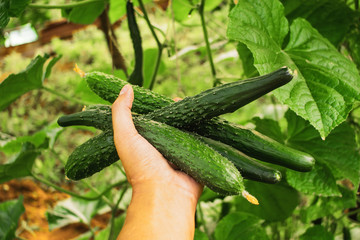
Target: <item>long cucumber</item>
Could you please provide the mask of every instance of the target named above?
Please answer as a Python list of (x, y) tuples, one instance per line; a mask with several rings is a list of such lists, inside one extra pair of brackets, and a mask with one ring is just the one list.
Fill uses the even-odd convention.
[[(203, 137), (200, 138), (200, 139), (231, 161), (240, 172), (244, 178), (271, 183), (275, 183), (281, 180), (281, 173), (277, 170), (266, 166), (254, 160), (237, 150), (229, 146), (213, 140)], [(92, 126), (98, 129), (106, 131), (112, 129), (111, 110), (109, 106), (103, 105), (95, 105), (81, 112), (76, 113), (60, 117), (58, 121), (59, 125), (64, 127), (78, 125)], [(113, 156), (111, 156), (109, 160), (102, 158), (106, 162), (112, 162)], [(92, 161), (97, 161), (97, 160), (91, 157)]]

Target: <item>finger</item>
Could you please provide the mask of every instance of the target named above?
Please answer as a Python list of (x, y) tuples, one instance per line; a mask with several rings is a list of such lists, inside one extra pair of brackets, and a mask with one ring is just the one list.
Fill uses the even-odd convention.
[[(114, 142), (119, 156), (127, 173), (128, 174), (133, 175), (133, 172), (142, 172), (145, 168), (163, 165), (163, 157), (148, 141), (138, 134), (133, 122), (131, 112), (132, 103), (134, 98), (134, 94), (131, 85), (125, 85), (121, 91), (117, 99), (112, 106), (112, 115), (114, 135)], [(128, 176), (132, 178), (133, 176)]]

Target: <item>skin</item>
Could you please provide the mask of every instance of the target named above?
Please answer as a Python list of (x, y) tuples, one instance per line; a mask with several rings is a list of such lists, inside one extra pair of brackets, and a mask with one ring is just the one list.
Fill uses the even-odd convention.
[(114, 141), (120, 159), (121, 159), (127, 178), (133, 189), (131, 202), (128, 208), (124, 225), (118, 237), (118, 240), (127, 239), (137, 240), (149, 239), (160, 240), (164, 239), (168, 240), (172, 239), (177, 240), (193, 239), (195, 226), (195, 212), (197, 203), (204, 187), (189, 176), (182, 172), (175, 170), (167, 161), (146, 139), (139, 135), (134, 126), (132, 119), (131, 110), (134, 95), (131, 85), (126, 85), (121, 91), (119, 96), (112, 106), (112, 117), (114, 132)]

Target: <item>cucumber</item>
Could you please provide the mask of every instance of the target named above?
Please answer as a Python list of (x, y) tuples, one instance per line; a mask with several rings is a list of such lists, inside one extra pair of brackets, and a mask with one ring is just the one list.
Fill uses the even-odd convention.
[(201, 140), (208, 144), (212, 148), (231, 161), (240, 172), (243, 178), (258, 181), (269, 183), (278, 183), (281, 179), (281, 172), (277, 170), (270, 167), (266, 166), (251, 158), (246, 155), (238, 150), (230, 146), (215, 140), (206, 137), (202, 137)]
[[(266, 166), (250, 158), (244, 154), (237, 150), (229, 146), (213, 140), (203, 137), (199, 138), (215, 150), (232, 162), (235, 166), (240, 172), (244, 178), (270, 183), (275, 183), (281, 180), (281, 173), (276, 170)], [(58, 121), (59, 125), (64, 127), (76, 125), (80, 125), (91, 126), (104, 131), (112, 129), (111, 113), (110, 106), (102, 105), (96, 105), (88, 108), (84, 111), (60, 117)], [(104, 111), (106, 107), (108, 111)]]
[(241, 126), (218, 119), (216, 119), (207, 121), (196, 127), (196, 132), (201, 135), (227, 144), (239, 150), (245, 154), (256, 159), (289, 168), (298, 171), (304, 172), (311, 171), (315, 163), (314, 158), (308, 154), (286, 146), (254, 130), (247, 129)]
[[(205, 185), (214, 191), (224, 195), (237, 195), (244, 192), (243, 180), (239, 172), (233, 164), (220, 154), (202, 142), (198, 136), (183, 131), (165, 124), (156, 122), (139, 116), (133, 118), (135, 126), (139, 133), (153, 145), (163, 156), (197, 181)], [(77, 180), (88, 177), (114, 162), (118, 160), (116, 150), (113, 141), (113, 135), (112, 130), (108, 130), (93, 138), (76, 148), (69, 158), (66, 164), (65, 169), (66, 174), (70, 179)]]
[[(113, 103), (117, 98), (122, 87), (129, 83), (114, 76), (106, 74), (99, 72), (92, 72), (85, 75), (85, 79), (90, 89), (99, 96), (105, 100)], [(133, 111), (140, 114), (144, 114), (166, 106), (174, 102), (173, 100), (162, 95), (135, 85), (133, 86), (134, 92), (134, 100), (132, 110)]]
[[(184, 127), (190, 130), (199, 133), (199, 134), (225, 143), (243, 152), (249, 156), (264, 161), (287, 167), (299, 171), (310, 171), (315, 163), (313, 157), (307, 154), (293, 149), (279, 143), (255, 131), (244, 128), (238, 125), (230, 124), (219, 119), (214, 119), (200, 123), (194, 128), (190, 125)], [(86, 78), (90, 88), (102, 98), (111, 102), (115, 101), (119, 92), (126, 82), (113, 76), (97, 72), (87, 73)], [(171, 104), (172, 100), (159, 94), (153, 92), (133, 85), (135, 98), (132, 111), (139, 113), (147, 113)], [(164, 114), (163, 119), (157, 118), (158, 122), (166, 121), (171, 124)], [(185, 118), (189, 116), (178, 116)], [(210, 130), (211, 134), (206, 131)]]
[(181, 101), (175, 102), (167, 106), (149, 113), (146, 116), (147, 118), (166, 123), (179, 128), (192, 125), (202, 124), (202, 121), (216, 117), (223, 114), (232, 112), (273, 90), (289, 82), (294, 77), (288, 68), (284, 67), (266, 75), (260, 76), (245, 80), (225, 84), (209, 89), (191, 97), (187, 97)]
[(133, 71), (129, 77), (128, 82), (135, 85), (142, 86), (143, 84), (143, 58), (142, 41), (139, 29), (137, 24), (133, 7), (133, 4), (128, 0), (127, 0), (126, 7), (127, 17), (128, 21), (128, 25), (132, 41), (135, 54), (135, 66)]
[(76, 148), (69, 157), (67, 162), (65, 166), (65, 173), (68, 178), (74, 180), (79, 180), (90, 176), (110, 165), (120, 159), (119, 158), (113, 141), (112, 128), (90, 139)]

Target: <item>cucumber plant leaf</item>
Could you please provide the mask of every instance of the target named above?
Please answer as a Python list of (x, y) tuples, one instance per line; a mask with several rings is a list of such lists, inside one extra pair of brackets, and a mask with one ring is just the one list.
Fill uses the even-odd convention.
[(323, 226), (319, 225), (317, 225), (307, 229), (305, 233), (300, 236), (300, 240), (334, 240), (334, 235), (326, 230)]
[(354, 12), (344, 1), (340, 0), (320, 0), (316, 1), (300, 0), (281, 0), (285, 8), (285, 14), (287, 18), (290, 22), (299, 17), (304, 18), (311, 23), (312, 26), (318, 30), (320, 34), (329, 40), (336, 48), (343, 39), (347, 33), (353, 21), (355, 16)]
[(324, 217), (333, 215), (336, 213), (342, 213), (344, 209), (356, 207), (356, 201), (357, 199), (355, 191), (349, 189), (339, 185), (339, 191), (341, 192), (341, 196), (335, 197), (319, 197), (314, 201), (312, 201), (310, 205), (302, 208), (300, 212), (301, 221), (305, 223), (309, 223), (314, 220)]
[(62, 12), (62, 16), (66, 18), (70, 21), (74, 23), (83, 24), (92, 24), (100, 15), (104, 10), (105, 8), (105, 1), (101, 1), (97, 2), (89, 2), (88, 4), (68, 9), (63, 9)]
[(0, 184), (11, 180), (12, 179), (24, 177), (29, 176), (31, 176), (32, 167), (34, 163), (35, 160), (40, 153), (35, 147), (33, 144), (27, 142), (25, 143), (24, 143), (22, 148), (20, 152), (9, 161), (8, 163), (0, 165)]
[(235, 202), (236, 210), (249, 213), (268, 221), (280, 221), (284, 220), (290, 216), (300, 202), (300, 196), (298, 192), (293, 188), (289, 186), (281, 184), (271, 184), (261, 183), (253, 181), (245, 181), (245, 188), (253, 195), (258, 199), (260, 205), (253, 205), (246, 200), (240, 196), (236, 198)]
[(247, 213), (241, 212), (235, 212), (225, 216), (218, 224), (215, 230), (215, 240), (234, 240), (238, 239), (257, 240), (267, 240), (269, 239), (264, 228), (261, 225), (261, 219), (253, 215)]
[(19, 219), (22, 214), (24, 213), (25, 209), (23, 205), (23, 197), (22, 195), (16, 200), (12, 200), (1, 203), (0, 204), (0, 239), (5, 240), (11, 240), (15, 239), (15, 232), (17, 228)]
[(209, 240), (209, 239), (205, 233), (196, 228), (195, 231), (194, 236), (194, 240)]
[(32, 0), (4, 0), (0, 1), (0, 29), (1, 29), (5, 28), (8, 23), (10, 19), (10, 17), (19, 17), (24, 10), (31, 1)]
[[(333, 129), (346, 119), (353, 106), (354, 102), (360, 100), (360, 76), (355, 64), (338, 52), (336, 48), (304, 19), (298, 18), (292, 22), (290, 28), (284, 14), (284, 8), (278, 0), (268, 0), (260, 1), (240, 0), (230, 13), (227, 34), (228, 38), (244, 43), (252, 52), (254, 59), (254, 65), (261, 75), (267, 73), (286, 65), (297, 73), (292, 81), (273, 92), (279, 101), (287, 105), (300, 116), (309, 121), (319, 132), (322, 138), (326, 137)], [(282, 47), (284, 40), (288, 33), (290, 34), (289, 40), (284, 48)]]
[(45, 54), (44, 56), (38, 56), (32, 60), (25, 70), (19, 73), (9, 75), (5, 80), (0, 83), (0, 112), (6, 108), (14, 101), (21, 96), (27, 92), (31, 90), (38, 89), (42, 88), (42, 85), (45, 78), (48, 77), (54, 64), (58, 61), (60, 57), (56, 57), (50, 61), (44, 73), (43, 69), (45, 64), (50, 55)]
[[(358, 148), (355, 137), (355, 133), (348, 123), (343, 123), (334, 129), (324, 142), (321, 138), (317, 131), (311, 126), (309, 122), (299, 117), (293, 111), (289, 111), (285, 114), (288, 124), (288, 129), (287, 143), (292, 147), (310, 154), (321, 164), (325, 164), (332, 173), (336, 180), (341, 179), (348, 179), (356, 186), (358, 186), (360, 177), (360, 155), (358, 151)], [(288, 176), (299, 179), (297, 180), (302, 182), (301, 178), (308, 175), (301, 173), (292, 173)], [(324, 183), (329, 180), (323, 179)], [(319, 177), (324, 174), (318, 174)]]

